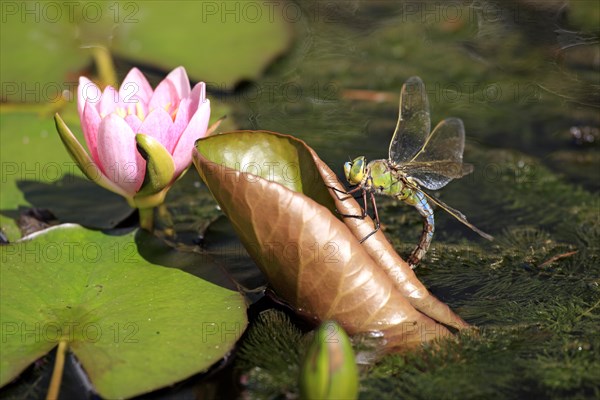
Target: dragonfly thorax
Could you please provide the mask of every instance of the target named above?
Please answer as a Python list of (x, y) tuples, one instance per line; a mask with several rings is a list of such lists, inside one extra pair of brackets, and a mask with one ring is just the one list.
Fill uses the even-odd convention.
[[(404, 183), (406, 176), (401, 172), (392, 168), (388, 160), (380, 160), (374, 160), (370, 162), (367, 167), (367, 173), (368, 177), (366, 180), (365, 189), (373, 191), (377, 193), (397, 197), (404, 197), (413, 193)], [(405, 193), (408, 189), (411, 193)]]

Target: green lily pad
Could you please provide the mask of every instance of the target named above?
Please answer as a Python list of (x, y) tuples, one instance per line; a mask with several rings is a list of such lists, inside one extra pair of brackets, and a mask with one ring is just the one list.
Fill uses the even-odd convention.
[(29, 103), (45, 103), (59, 100), (62, 90), (74, 88), (81, 70), (92, 63), (92, 47), (105, 46), (117, 55), (138, 64), (151, 65), (167, 71), (181, 65), (185, 66), (191, 79), (208, 81), (221, 89), (229, 89), (239, 81), (257, 77), (271, 61), (281, 54), (291, 44), (291, 31), (286, 22), (286, 12), (281, 6), (267, 2), (239, 1), (229, 4), (225, 2), (105, 2), (80, 1), (76, 3), (42, 2), (33, 3), (21, 2), (5, 3), (2, 8), (3, 22), (1, 28), (0, 43), (3, 53), (0, 64), (3, 87), (0, 96), (2, 101)]
[[(99, 187), (85, 178), (69, 156), (56, 132), (52, 118), (30, 113), (15, 113), (3, 113), (0, 119), (0, 157), (2, 161), (1, 181), (2, 185), (2, 193), (0, 197), (0, 224), (9, 240), (17, 240), (21, 235), (15, 221), (20, 206), (48, 209), (62, 222), (71, 222), (102, 229), (112, 228), (133, 212), (123, 198)], [(86, 143), (76, 128), (74, 132), (81, 143)]]
[(205, 370), (229, 352), (246, 327), (246, 307), (241, 295), (175, 269), (161, 267), (147, 261), (139, 254), (134, 241), (136, 232), (111, 236), (74, 225), (63, 225), (40, 233), (24, 241), (1, 247), (2, 269), (0, 304), (2, 329), (0, 385), (6, 385), (31, 363), (48, 352), (60, 341), (67, 341), (70, 349), (81, 363), (98, 393), (105, 398), (130, 397), (168, 385)]
[(41, 2), (34, 3), (18, 2), (9, 2), (2, 5), (2, 23), (0, 29), (0, 45), (3, 55), (0, 61), (0, 74), (2, 81), (1, 101), (25, 103), (43, 103), (57, 101), (64, 89), (72, 89), (71, 85), (77, 80), (74, 74), (90, 62), (89, 51), (81, 48), (77, 35), (77, 26), (69, 23), (67, 13), (58, 2), (49, 3)]
[(154, 65), (166, 70), (184, 64), (191, 79), (204, 81), (220, 88), (228, 88), (243, 79), (252, 79), (258, 76), (267, 65), (287, 48), (291, 41), (291, 31), (285, 21), (285, 9), (274, 3), (249, 1), (221, 2), (157, 1), (153, 2), (127, 2), (128, 21), (123, 11), (123, 19), (117, 29), (111, 47), (117, 55), (134, 61)]

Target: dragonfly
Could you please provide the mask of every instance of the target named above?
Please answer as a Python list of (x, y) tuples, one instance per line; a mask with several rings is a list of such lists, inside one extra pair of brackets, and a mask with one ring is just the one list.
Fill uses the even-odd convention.
[(363, 200), (363, 212), (361, 216), (343, 215), (347, 217), (365, 218), (367, 214), (367, 196), (369, 196), (374, 212), (374, 231), (361, 240), (361, 244), (380, 229), (380, 222), (374, 195), (385, 195), (393, 197), (415, 207), (423, 219), (423, 230), (418, 244), (407, 260), (413, 270), (426, 253), (431, 243), (435, 227), (433, 210), (430, 203), (437, 205), (462, 223), (488, 240), (493, 240), (492, 236), (472, 225), (462, 213), (429, 194), (422, 189), (437, 190), (445, 186), (451, 181), (473, 172), (473, 165), (463, 163), (463, 155), (465, 140), (465, 132), (462, 120), (458, 118), (449, 118), (442, 120), (431, 132), (431, 126), (428, 99), (424, 84), (419, 77), (414, 76), (408, 79), (402, 87), (400, 96), (399, 117), (389, 147), (389, 158), (367, 161), (363, 155), (343, 164), (345, 176), (350, 185), (355, 187), (346, 193), (351, 194), (361, 191)]

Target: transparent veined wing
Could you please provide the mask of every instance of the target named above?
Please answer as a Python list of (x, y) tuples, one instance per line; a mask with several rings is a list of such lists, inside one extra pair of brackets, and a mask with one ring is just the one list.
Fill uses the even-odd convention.
[(453, 179), (458, 179), (473, 172), (473, 166), (470, 164), (466, 164), (448, 161), (432, 161), (430, 162), (414, 162), (402, 165), (399, 169), (415, 180), (419, 184), (424, 187), (431, 190), (437, 190), (443, 187)]
[(461, 120), (457, 118), (449, 118), (440, 122), (431, 133), (422, 147), (409, 162), (398, 166), (400, 170), (426, 188), (432, 190), (440, 189), (453, 179), (461, 177), (473, 171), (472, 165), (466, 165), (462, 163), (465, 140), (465, 133), (464, 126)]
[(417, 190), (425, 195), (427, 199), (441, 208), (451, 215), (459, 221), (486, 239), (492, 241), (494, 237), (482, 231), (478, 228), (471, 224), (463, 213), (449, 206), (440, 200), (433, 197), (424, 191), (420, 190), (418, 187), (411, 185), (412, 190)]
[(426, 141), (431, 129), (428, 99), (424, 84), (420, 78), (415, 76), (408, 79), (402, 87), (400, 96), (399, 115), (397, 123), (389, 148), (389, 159), (392, 163), (397, 165), (411, 160), (423, 146)]

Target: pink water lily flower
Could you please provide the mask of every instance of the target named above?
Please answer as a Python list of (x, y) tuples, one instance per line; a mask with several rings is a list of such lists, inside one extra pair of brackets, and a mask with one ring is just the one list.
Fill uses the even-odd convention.
[(205, 136), (210, 116), (210, 102), (205, 97), (205, 85), (202, 81), (191, 89), (187, 74), (183, 66), (173, 70), (153, 91), (147, 80), (137, 68), (133, 68), (127, 75), (118, 91), (109, 85), (102, 91), (91, 81), (84, 77), (80, 77), (78, 91), (78, 110), (84, 135), (91, 158), (101, 172), (115, 187), (110, 189), (129, 198), (135, 196), (141, 188), (146, 174), (146, 162), (136, 147), (136, 134), (147, 135), (160, 143), (171, 157), (174, 168), (173, 181), (191, 164), (193, 145), (196, 139)]
[[(83, 147), (59, 115), (55, 114), (56, 127), (60, 137), (71, 157), (88, 178), (103, 187), (124, 197), (131, 206), (139, 210), (140, 227), (153, 231), (153, 208), (163, 203), (166, 195), (171, 186), (191, 164), (193, 144), (197, 139), (206, 136), (210, 114), (210, 101), (206, 99), (205, 84), (201, 82), (191, 88), (185, 69), (178, 66), (154, 90), (139, 70), (134, 68), (128, 73), (119, 90), (107, 85), (103, 92), (91, 81), (84, 77), (80, 78), (78, 90), (78, 110), (85, 139), (89, 153)], [(216, 129), (218, 122), (210, 129)]]

